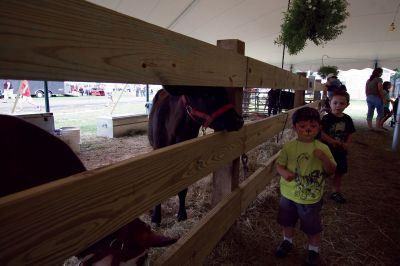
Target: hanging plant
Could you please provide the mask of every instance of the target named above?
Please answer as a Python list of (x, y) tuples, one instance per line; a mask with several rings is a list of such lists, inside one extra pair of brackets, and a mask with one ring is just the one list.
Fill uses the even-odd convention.
[(346, 26), (342, 24), (349, 15), (347, 8), (348, 4), (346, 0), (293, 0), (287, 12), (284, 12), (283, 24), (281, 26), (281, 33), (274, 42), (276, 45), (286, 45), (290, 54), (293, 55), (297, 54), (304, 49), (307, 40), (311, 40), (317, 46), (337, 38)]
[(324, 79), (329, 75), (327, 74), (334, 73), (336, 75), (338, 75), (338, 68), (335, 66), (331, 66), (327, 65), (329, 66), (321, 66), (318, 71), (318, 75), (322, 77)]

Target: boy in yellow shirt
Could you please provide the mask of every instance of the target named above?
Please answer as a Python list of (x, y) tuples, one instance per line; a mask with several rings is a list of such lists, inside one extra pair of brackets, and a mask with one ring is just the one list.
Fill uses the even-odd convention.
[(319, 253), (320, 235), (322, 228), (320, 214), (325, 181), (326, 177), (331, 175), (335, 172), (336, 164), (330, 151), (328, 146), (316, 139), (321, 127), (321, 121), (319, 112), (315, 109), (308, 107), (302, 107), (293, 114), (292, 119), (293, 127), (297, 134), (297, 139), (289, 142), (284, 145), (277, 161), (277, 171), (281, 175), (280, 184), (281, 197), (278, 215), (278, 222), (282, 227), (284, 239), (278, 247), (275, 254), (278, 258), (284, 258), (293, 247), (293, 243), (294, 229), (298, 219), (300, 221), (300, 228), (308, 237), (308, 250), (306, 260), (306, 265), (319, 265)]

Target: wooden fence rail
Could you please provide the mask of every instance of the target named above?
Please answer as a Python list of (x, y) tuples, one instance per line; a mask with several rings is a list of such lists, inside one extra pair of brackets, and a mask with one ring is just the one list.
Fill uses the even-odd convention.
[[(294, 110), (256, 122), (247, 123), (239, 132), (225, 133), (216, 133), (167, 147), (109, 166), (79, 174), (14, 194), (0, 199), (0, 258), (17, 265), (52, 265), (77, 252), (112, 232), (171, 196), (237, 157), (269, 139), (283, 130), (286, 126), (290, 126), (290, 117)], [(239, 203), (237, 213), (242, 212)], [(317, 102), (310, 105), (316, 106)]]
[[(307, 90), (307, 79), (267, 64), (108, 10), (80, 0), (1, 0), (0, 8), (0, 78), (52, 80), (64, 80), (210, 86), (241, 87), (290, 88), (296, 90)], [(64, 259), (80, 251), (186, 187), (272, 137), (290, 125), (292, 111), (260, 121), (247, 123), (239, 132), (213, 134), (168, 147), (109, 166), (93, 170), (4, 197), (0, 199), (0, 265), (61, 265)], [(176, 244), (160, 259), (159, 264), (172, 264), (183, 259), (199, 264), (238, 216), (263, 188), (271, 175), (270, 165), (258, 171), (218, 204), (195, 229)], [(200, 236), (211, 231), (218, 231), (212, 239), (205, 239)], [(310, 106), (317, 106), (317, 101)], [(194, 255), (193, 248), (198, 252)]]
[(287, 88), (304, 90), (307, 86), (307, 79), (279, 68), (262, 62), (162, 28), (80, 0), (23, 0), (1, 0), (0, 5), (2, 12), (0, 19), (0, 76), (6, 78), (18, 78), (46, 80), (63, 80), (140, 83), (172, 85), (195, 85), (233, 87)]

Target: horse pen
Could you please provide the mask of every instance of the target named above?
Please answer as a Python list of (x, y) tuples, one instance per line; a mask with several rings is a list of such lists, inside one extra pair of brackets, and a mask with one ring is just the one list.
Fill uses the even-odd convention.
[[(165, 200), (212, 172), (218, 177), (214, 187), (214, 207), (186, 234), (162, 254), (155, 263), (161, 265), (202, 264), (207, 256), (238, 218), (275, 176), (274, 164), (277, 154), (273, 156), (243, 182), (238, 181), (238, 158), (243, 154), (273, 138), (290, 126), (290, 119), (294, 109), (262, 120), (248, 122), (237, 132), (219, 132), (160, 149), (105, 167), (92, 170), (11, 195), (0, 199), (0, 264), (5, 265), (61, 265), (64, 260), (116, 230)], [(221, 40), (217, 47), (108, 10), (83, 1), (74, 0), (46, 1), (26, 1), (6, 0), (1, 2), (0, 35), (2, 39), (0, 53), (0, 77), (20, 79), (101, 81), (106, 82), (125, 82), (151, 84), (222, 87), (230, 88), (236, 107), (240, 110), (243, 87), (289, 89), (295, 90), (295, 107), (304, 104), (304, 92), (308, 87), (308, 80), (303, 77), (245, 56), (243, 43), (236, 40)], [(320, 102), (316, 101), (308, 105), (317, 108)], [(321, 90), (321, 85), (316, 83), (317, 90)]]

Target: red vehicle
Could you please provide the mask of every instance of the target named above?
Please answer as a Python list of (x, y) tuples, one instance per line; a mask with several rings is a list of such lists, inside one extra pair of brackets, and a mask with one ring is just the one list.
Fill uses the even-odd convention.
[(105, 93), (103, 89), (96, 88), (92, 88), (90, 91), (90, 95), (95, 96), (105, 96)]

